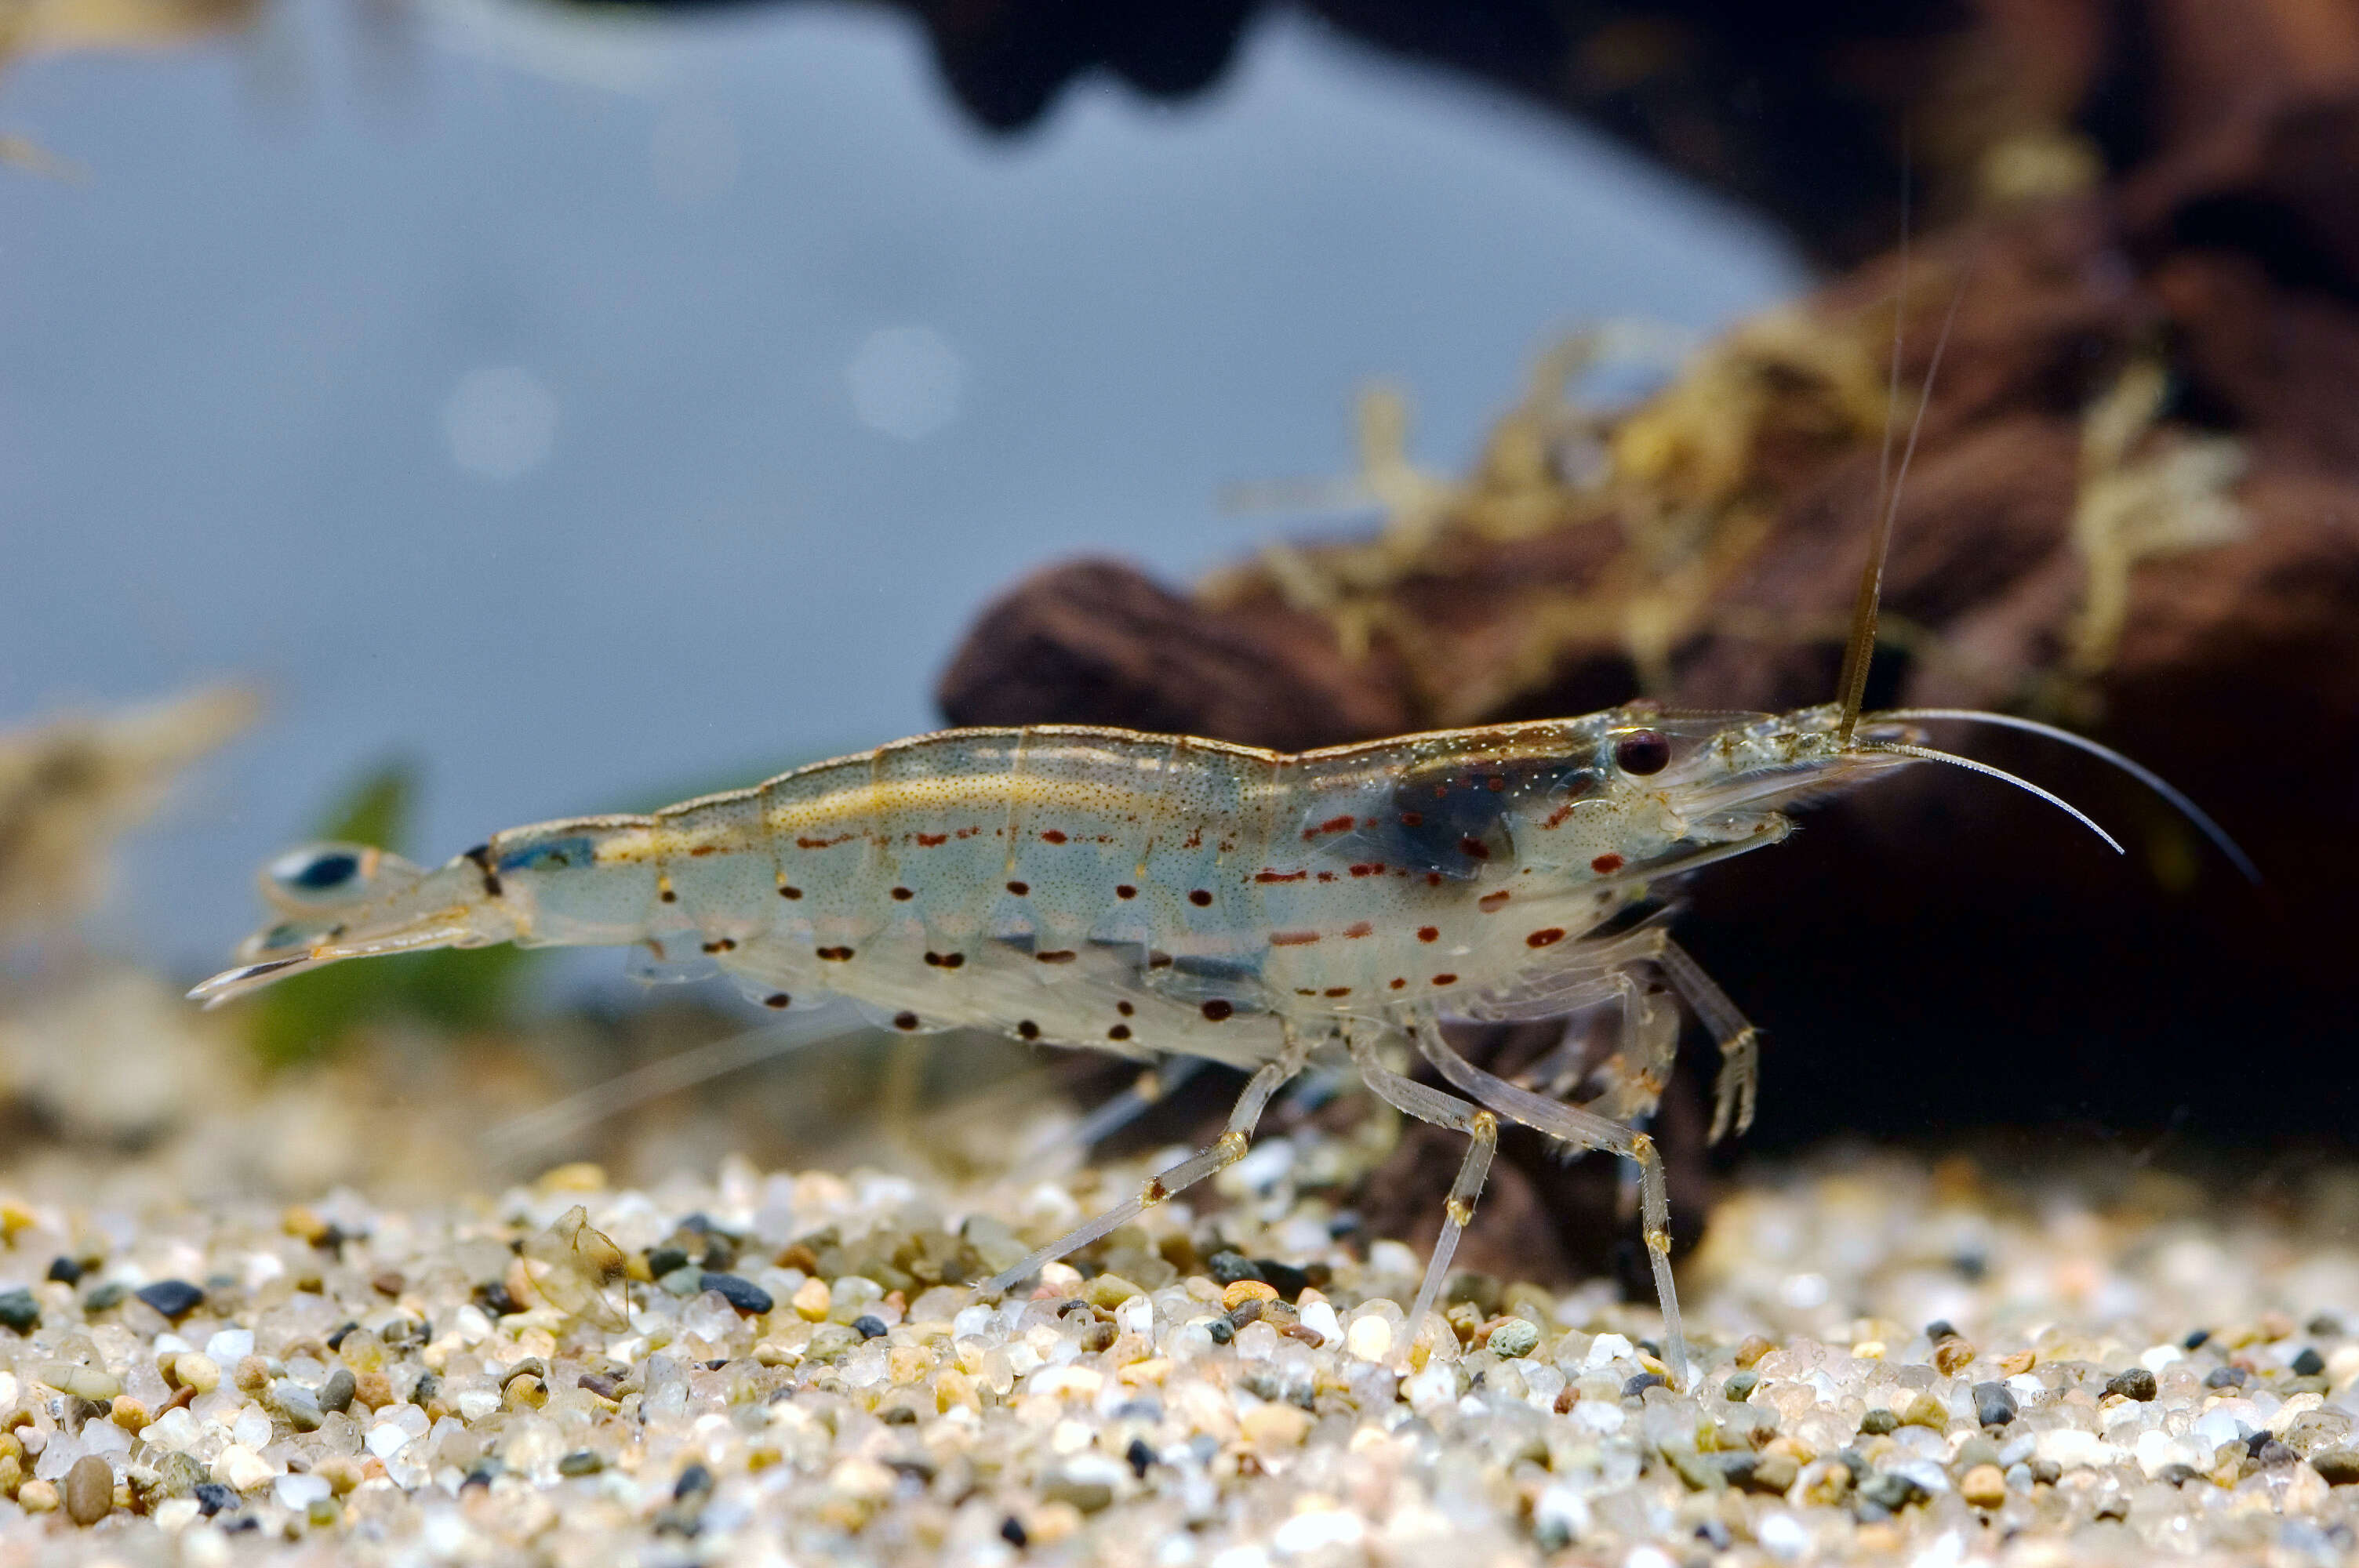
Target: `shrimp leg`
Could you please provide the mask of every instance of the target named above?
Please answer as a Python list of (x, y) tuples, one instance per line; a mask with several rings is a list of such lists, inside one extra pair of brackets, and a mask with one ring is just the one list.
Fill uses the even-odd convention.
[(1651, 1137), (1614, 1120), (1532, 1094), (1467, 1062), (1444, 1039), (1437, 1018), (1429, 1012), (1416, 1016), (1411, 1028), (1421, 1054), (1457, 1088), (1487, 1108), (1569, 1144), (1608, 1151), (1634, 1161), (1640, 1170), (1643, 1233), (1664, 1322), (1664, 1359), (1676, 1387), (1685, 1387), (1689, 1378), (1686, 1347), (1669, 1257), (1670, 1245), (1669, 1204), (1662, 1162)]
[(1445, 1204), (1445, 1219), (1413, 1306), (1406, 1321), (1405, 1347), (1413, 1343), (1438, 1295), (1488, 1172), (1497, 1144), (1498, 1118), (1492, 1112), (1391, 1072), (1376, 1056), (1375, 1036), (1357, 1031), (1350, 1038), (1351, 1054), (1361, 1076), (1372, 1092), (1402, 1112), (1431, 1124), (1467, 1133), (1471, 1142)]
[(1301, 1070), (1303, 1053), (1291, 1047), (1280, 1060), (1265, 1065), (1249, 1080), (1234, 1108), (1226, 1130), (1212, 1144), (1147, 1180), (1139, 1194), (1038, 1249), (985, 1283), (985, 1292), (1003, 1292), (1038, 1271), (1046, 1263), (1064, 1256), (1125, 1225), (1152, 1206), (1241, 1160), (1248, 1150), (1251, 1132), (1274, 1093)]

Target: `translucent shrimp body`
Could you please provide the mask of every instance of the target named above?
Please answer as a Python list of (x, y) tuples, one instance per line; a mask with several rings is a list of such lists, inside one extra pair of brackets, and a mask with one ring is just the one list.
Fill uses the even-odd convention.
[[(983, 1026), (1029, 1040), (1138, 1054), (1180, 1053), (1259, 1069), (1221, 1143), (1158, 1179), (1133, 1203), (1010, 1272), (1024, 1273), (1236, 1158), (1267, 1096), (1320, 1054), (1348, 1054), (1375, 1092), (1406, 1111), (1468, 1132), (1473, 1146), (1413, 1322), (1422, 1321), (1487, 1166), (1498, 1114), (1636, 1159), (1670, 1343), (1678, 1339), (1658, 1160), (1625, 1120), (1650, 1114), (1668, 1074), (1678, 1021), (1630, 982), (1634, 967), (1657, 967), (1723, 1039), (1720, 1128), (1750, 1119), (1752, 1032), (1657, 926), (1595, 935), (1658, 878), (1783, 838), (1778, 804), (1912, 759), (1837, 738), (1838, 710), (1675, 719), (1638, 705), (1584, 717), (1421, 735), (1296, 755), (1113, 730), (1056, 727), (954, 731), (918, 738), (641, 816), (590, 817), (507, 830), (430, 872), (358, 845), (299, 849), (265, 871), (263, 891), (282, 917), (242, 947), (243, 964), (191, 993), (213, 1004), (302, 969), (353, 957), (451, 945), (643, 945), (663, 959), (706, 956), (768, 1006), (786, 1009), (842, 996), (904, 1031)], [(1625, 1034), (1590, 1111), (1530, 1094), (1463, 1063), (1440, 1036), (1441, 1019), (1543, 1017), (1618, 1001)], [(1385, 1044), (1406, 1038), (1481, 1108), (1399, 1076), (1383, 1063)]]

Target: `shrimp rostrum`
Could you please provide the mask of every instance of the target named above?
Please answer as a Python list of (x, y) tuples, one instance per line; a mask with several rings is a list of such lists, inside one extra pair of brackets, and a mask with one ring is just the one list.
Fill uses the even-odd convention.
[[(1779, 840), (1792, 829), (1783, 807), (1920, 760), (1963, 761), (1923, 747), (1911, 713), (1867, 716), (1830, 704), (1783, 716), (1680, 716), (1638, 704), (1582, 717), (1433, 733), (1296, 754), (1102, 728), (949, 730), (637, 816), (590, 817), (510, 829), (429, 871), (364, 845), (321, 845), (283, 856), (262, 877), (277, 918), (193, 995), (216, 1004), (280, 978), (351, 957), (483, 944), (644, 946), (660, 958), (707, 957), (774, 1010), (848, 998), (878, 1022), (909, 1032), (979, 1026), (1044, 1044), (1223, 1061), (1252, 1074), (1224, 1130), (1212, 1145), (1151, 1179), (1130, 1201), (1035, 1253), (992, 1282), (1002, 1290), (1239, 1159), (1271, 1095), (1312, 1065), (1343, 1065), (1400, 1112), (1465, 1133), (1470, 1144), (1409, 1322), (1422, 1325), (1481, 1188), (1503, 1118), (1636, 1163), (1644, 1234), (1665, 1321), (1665, 1362), (1685, 1381), (1661, 1160), (1642, 1125), (1667, 1083), (1680, 1021), (1642, 976), (1659, 976), (1718, 1039), (1715, 1138), (1750, 1122), (1756, 1080), (1755, 1032), (1658, 925), (1620, 919), (1661, 879)], [(1550, 1018), (1617, 1009), (1622, 1036), (1588, 1105), (1566, 1104), (1483, 1071), (1445, 1039), (1444, 1022)], [(1427, 1062), (1447, 1089), (1407, 1076), (1413, 1059)]]

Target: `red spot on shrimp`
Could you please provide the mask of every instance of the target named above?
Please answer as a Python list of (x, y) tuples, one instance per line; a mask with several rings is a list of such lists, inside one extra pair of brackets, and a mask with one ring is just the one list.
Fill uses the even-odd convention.
[(1328, 883), (1335, 881), (1335, 874), (1331, 871), (1322, 871), (1318, 873), (1317, 881), (1321, 883)]
[(1389, 989), (1397, 990), (1406, 988), (1408, 983), (1405, 978), (1396, 978), (1389, 982)]
[(702, 950), (709, 955), (725, 953), (734, 950), (737, 945), (734, 939), (721, 938), (702, 943)]
[(673, 889), (667, 887), (659, 891), (659, 901), (668, 903), (673, 903), (678, 902), (678, 894)]
[(893, 1022), (896, 1027), (906, 1032), (915, 1032), (919, 1026), (919, 1020), (914, 1012), (905, 1011), (897, 1014)]
[(1596, 856), (1591, 862), (1592, 870), (1601, 875), (1609, 875), (1619, 871), (1625, 863), (1623, 856), (1611, 852)]
[(914, 893), (912, 890), (905, 886), (896, 886), (890, 890), (890, 895), (895, 901), (907, 902), (914, 898)]
[(1345, 938), (1358, 938), (1367, 936), (1373, 933), (1373, 924), (1364, 921), (1355, 923), (1344, 928), (1342, 934)]
[(1291, 872), (1282, 873), (1271, 869), (1263, 869), (1254, 879), (1256, 883), (1286, 883), (1305, 881), (1310, 874), (1306, 871), (1298, 871)]
[(1039, 836), (1044, 841), (1053, 845), (1060, 845), (1067, 842), (1067, 835), (1060, 830), (1049, 829), (1041, 832)]
[(1078, 956), (1074, 950), (1049, 950), (1035, 954), (1036, 961), (1045, 964), (1061, 964), (1073, 961)]
[(1117, 1012), (1125, 1018), (1135, 1015), (1136, 1010), (1134, 1004), (1127, 1000), (1119, 1000), (1116, 1005)]
[(1559, 827), (1573, 815), (1573, 806), (1570, 803), (1559, 806), (1542, 821), (1542, 827), (1552, 829)]
[(789, 900), (799, 900), (803, 895), (802, 889), (788, 884), (780, 884), (777, 890), (781, 897)]
[(1322, 995), (1329, 999), (1340, 999), (1350, 995), (1352, 988), (1348, 987), (1334, 987), (1326, 989)]
[(718, 846), (708, 844), (702, 844), (691, 848), (689, 852), (691, 858), (702, 858), (717, 852)]
[(1439, 988), (1456, 984), (1460, 979), (1455, 973), (1444, 972), (1433, 975), (1431, 983)]
[(962, 967), (964, 960), (962, 953), (953, 952), (945, 954), (928, 951), (924, 956), (924, 960), (929, 966), (950, 969), (955, 969)]
[(1028, 883), (1021, 881), (1009, 881), (1006, 885), (1006, 892), (1016, 896), (1027, 896), (1029, 892)]
[(1309, 841), (1321, 835), (1350, 831), (1355, 825), (1355, 816), (1349, 815), (1343, 815), (1330, 819), (1314, 827), (1304, 829), (1302, 835), (1304, 840)]
[(1114, 1025), (1107, 1031), (1107, 1039), (1117, 1043), (1128, 1041), (1131, 1037), (1131, 1031), (1127, 1025)]
[(764, 1000), (764, 1005), (772, 1009), (782, 1010), (791, 1006), (791, 998), (788, 993), (777, 992), (766, 996)]
[(929, 848), (939, 847), (948, 842), (948, 835), (919, 833), (914, 836), (916, 843), (920, 847)]
[(1213, 895), (1209, 890), (1199, 889), (1190, 891), (1188, 896), (1190, 903), (1198, 907), (1208, 907), (1213, 903)]
[(1549, 946), (1562, 940), (1566, 934), (1563, 929), (1551, 927), (1537, 930), (1529, 934), (1527, 938), (1527, 946), (1536, 948)]
[(1226, 1000), (1214, 999), (1202, 1002), (1200, 1011), (1203, 1018), (1209, 1022), (1223, 1022), (1232, 1017), (1234, 1011), (1234, 1004)]
[(1271, 945), (1277, 946), (1310, 945), (1319, 942), (1321, 935), (1316, 931), (1274, 932), (1269, 938)]
[(1039, 1038), (1041, 1032), (1038, 1025), (1033, 1021), (1027, 1019), (1018, 1021), (1016, 1029), (1019, 1037), (1027, 1041), (1034, 1041)]
[(1137, 890), (1135, 886), (1128, 884), (1118, 884), (1114, 890), (1117, 898), (1123, 900), (1129, 900), (1136, 897)]
[(1511, 895), (1507, 890), (1501, 890), (1486, 895), (1477, 901), (1478, 908), (1486, 913), (1493, 913), (1503, 907), (1510, 901)]
[(831, 838), (815, 838), (799, 836), (795, 841), (797, 848), (812, 850), (829, 848), (848, 841), (857, 836), (851, 833), (844, 833)]
[(1421, 826), (1424, 819), (1421, 813), (1411, 811), (1400, 813), (1398, 820), (1402, 826), (1413, 827)]
[(1440, 871), (1430, 871), (1425, 874), (1425, 879), (1429, 886), (1440, 886), (1444, 879)]
[(840, 962), (851, 960), (854, 955), (854, 949), (849, 946), (821, 946), (815, 949), (815, 956), (824, 961)]
[(1349, 869), (1350, 875), (1358, 878), (1383, 874), (1386, 869), (1384, 863), (1363, 863), (1352, 865)]
[(1478, 860), (1487, 860), (1491, 855), (1488, 847), (1480, 839), (1469, 836), (1461, 838), (1459, 844), (1460, 850), (1471, 859)]
[(1417, 935), (1419, 941), (1430, 944), (1438, 941), (1440, 934), (1438, 927), (1428, 925), (1419, 928)]

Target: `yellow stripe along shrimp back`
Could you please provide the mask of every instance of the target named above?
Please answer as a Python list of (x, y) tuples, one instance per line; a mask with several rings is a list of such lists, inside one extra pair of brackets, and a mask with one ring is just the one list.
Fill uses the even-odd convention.
[[(1834, 704), (1782, 715), (1669, 716), (1639, 703), (1581, 718), (1426, 734), (1295, 755), (1125, 730), (1069, 727), (961, 730), (919, 737), (641, 816), (588, 817), (506, 830), (430, 872), (364, 845), (321, 845), (282, 856), (261, 877), (277, 918), (240, 948), (241, 964), (191, 993), (213, 1005), (307, 968), (383, 953), (486, 945), (642, 945), (662, 959), (707, 956), (766, 1006), (783, 1009), (840, 997), (904, 1031), (977, 1026), (1056, 1045), (1219, 1059), (1254, 1073), (1222, 1137), (1118, 1206), (992, 1281), (1001, 1290), (1241, 1157), (1270, 1095), (1316, 1061), (1346, 1062), (1373, 1092), (1408, 1114), (1465, 1132), (1470, 1145), (1409, 1323), (1422, 1325), (1487, 1171), (1500, 1116), (1634, 1160), (1673, 1378), (1686, 1379), (1660, 1160), (1641, 1130), (1669, 1076), (1680, 1021), (1634, 975), (1658, 972), (1715, 1034), (1723, 1053), (1713, 1137), (1750, 1122), (1755, 1081), (1754, 1032), (1657, 924), (1605, 930), (1655, 880), (1783, 838), (1791, 824), (1778, 806), (1919, 760), (1961, 761), (1923, 748), (1903, 715), (1875, 716), (1855, 732)], [(1442, 1021), (1553, 1017), (1618, 1006), (1622, 1036), (1586, 1108), (1506, 1084), (1466, 1061), (1443, 1038)], [(1407, 1077), (1408, 1057), (1428, 1061), (1454, 1094)]]

